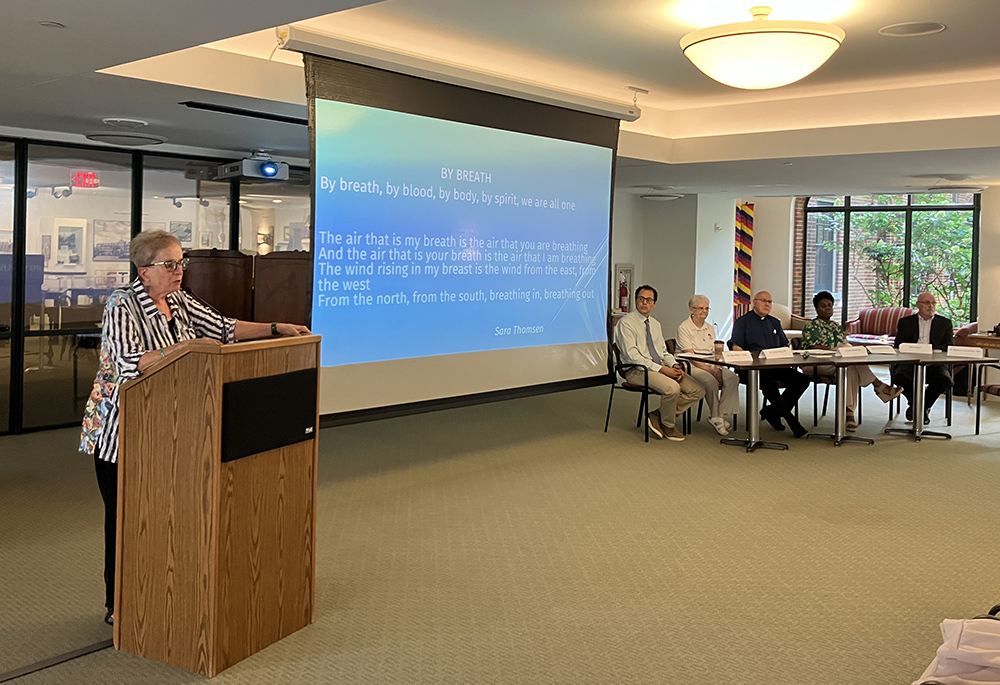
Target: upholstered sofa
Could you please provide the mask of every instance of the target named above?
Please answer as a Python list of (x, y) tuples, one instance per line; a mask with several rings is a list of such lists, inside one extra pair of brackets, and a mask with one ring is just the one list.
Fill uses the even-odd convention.
[(914, 314), (916, 310), (904, 307), (881, 307), (861, 310), (857, 319), (847, 322), (847, 334), (863, 341), (893, 343), (899, 319)]

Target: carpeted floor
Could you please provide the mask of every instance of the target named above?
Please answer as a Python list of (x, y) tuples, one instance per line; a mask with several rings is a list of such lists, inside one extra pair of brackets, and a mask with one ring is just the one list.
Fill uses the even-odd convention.
[[(637, 396), (618, 395), (608, 435), (602, 432), (608, 388), (596, 388), (326, 430), (321, 433), (317, 623), (229, 669), (216, 679), (219, 683), (548, 683), (891, 684), (912, 682), (929, 662), (941, 640), (937, 625), (943, 618), (974, 616), (1000, 601), (997, 488), (1000, 481), (1000, 425), (988, 422), (983, 436), (973, 436), (973, 410), (956, 400), (954, 438), (949, 442), (881, 436), (887, 410), (867, 390), (864, 423), (857, 434), (878, 438), (875, 446), (795, 440), (789, 452), (746, 452), (722, 445), (704, 421), (684, 443), (644, 442), (634, 423)], [(75, 454), (75, 430), (0, 438), (0, 569), (0, 672), (111, 636), (101, 621), (100, 502), (89, 461)], [(25, 677), (15, 683), (195, 683), (204, 677), (107, 649)], [(791, 438), (764, 427), (765, 439)]]

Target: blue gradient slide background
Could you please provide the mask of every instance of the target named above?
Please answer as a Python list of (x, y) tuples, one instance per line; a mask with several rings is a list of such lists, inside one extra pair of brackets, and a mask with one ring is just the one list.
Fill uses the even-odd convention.
[[(312, 330), (322, 335), (322, 365), (331, 366), (488, 350), (605, 341), (612, 151), (605, 148), (317, 99), (316, 124), (314, 283)], [(573, 245), (556, 254), (555, 268), (585, 265), (562, 261), (561, 254), (590, 256), (590, 269), (582, 275), (486, 273), (487, 255), (536, 253), (545, 241)], [(440, 266), (443, 252), (445, 265), (472, 265), (472, 275), (413, 273), (415, 267)], [(442, 168), (478, 171), (488, 183), (442, 178)], [(517, 240), (516, 249), (460, 246), (468, 240)], [(428, 189), (436, 199), (391, 194), (389, 186)], [(522, 198), (558, 200), (559, 209), (522, 205)], [(517, 204), (485, 204), (483, 195), (515, 197)], [(513, 291), (528, 299), (490, 300), (490, 293)], [(407, 270), (405, 275), (377, 275), (380, 264)], [(346, 275), (347, 268), (373, 265), (374, 274)], [(444, 301), (444, 291), (486, 301)], [(455, 240), (455, 247), (428, 247), (428, 239)], [(354, 304), (358, 293), (389, 303)], [(348, 281), (368, 281), (363, 290), (343, 290)], [(348, 259), (348, 248), (366, 251), (365, 259)], [(456, 190), (475, 198), (476, 203), (454, 199)], [(415, 293), (427, 294), (437, 302), (417, 303)], [(546, 267), (549, 251), (534, 266)], [(391, 248), (398, 250), (395, 261), (388, 256)], [(563, 203), (574, 203), (574, 210), (562, 209)], [(353, 181), (355, 191), (342, 189)], [(532, 333), (516, 333), (518, 326)]]

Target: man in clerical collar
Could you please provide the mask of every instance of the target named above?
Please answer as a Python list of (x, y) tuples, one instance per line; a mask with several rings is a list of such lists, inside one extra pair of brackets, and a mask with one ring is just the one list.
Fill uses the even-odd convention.
[[(928, 292), (922, 292), (916, 301), (918, 313), (899, 319), (894, 344), (896, 348), (902, 343), (929, 343), (934, 349), (945, 351), (953, 342), (953, 329), (951, 319), (936, 314), (936, 297)], [(930, 409), (938, 397), (946, 392), (953, 382), (952, 369), (950, 365), (936, 364), (927, 366), (925, 373), (926, 387), (924, 409), (924, 424), (930, 423)], [(913, 421), (914, 366), (910, 364), (898, 364), (892, 366), (891, 373), (892, 384), (903, 388), (903, 393), (909, 405), (906, 411), (906, 420)]]
[(645, 374), (641, 368), (633, 368), (627, 372), (625, 378), (629, 383), (641, 386), (647, 376), (649, 389), (660, 394), (660, 409), (648, 413), (648, 426), (657, 437), (675, 441), (684, 441), (684, 434), (675, 426), (675, 417), (704, 397), (704, 388), (683, 371), (672, 355), (668, 353), (660, 324), (650, 316), (656, 304), (657, 292), (652, 286), (642, 285), (635, 292), (635, 310), (627, 314), (619, 320), (615, 328), (615, 341), (623, 362), (647, 368)]
[[(784, 430), (783, 418), (791, 428), (796, 438), (806, 435), (807, 431), (794, 415), (792, 411), (810, 383), (809, 378), (793, 367), (786, 367), (759, 371), (760, 388), (768, 403), (760, 412), (760, 416), (777, 430)], [(735, 320), (730, 342), (732, 349), (756, 352), (766, 349), (788, 346), (788, 340), (778, 319), (770, 315), (772, 304), (771, 293), (761, 290), (753, 298), (753, 310)], [(784, 385), (784, 392), (779, 392), (779, 384)], [(740, 371), (741, 378), (745, 381), (745, 372)]]

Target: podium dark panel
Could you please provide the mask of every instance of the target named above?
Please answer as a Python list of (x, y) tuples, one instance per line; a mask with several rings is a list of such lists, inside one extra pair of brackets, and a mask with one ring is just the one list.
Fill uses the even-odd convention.
[(316, 367), (288, 373), (225, 383), (223, 387), (223, 400), (221, 442), (221, 462), (228, 462), (262, 452), (314, 439), (316, 428), (317, 395), (316, 391), (318, 379)]

